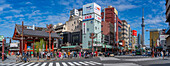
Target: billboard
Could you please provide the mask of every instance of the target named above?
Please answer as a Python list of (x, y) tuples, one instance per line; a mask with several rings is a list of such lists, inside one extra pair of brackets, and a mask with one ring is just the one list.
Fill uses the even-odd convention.
[(83, 23), (82, 28), (82, 34), (86, 34), (86, 23)]
[(4, 38), (4, 36), (2, 35), (0, 35), (0, 40), (1, 42)]
[(118, 15), (118, 11), (114, 8), (114, 12), (117, 16)]
[(83, 14), (94, 13), (95, 13), (99, 15), (101, 15), (101, 7), (95, 3), (88, 3), (90, 4), (83, 5)]
[(137, 31), (136, 30), (132, 30), (132, 34), (133, 36), (137, 36)]
[(18, 45), (20, 44), (18, 43), (10, 43), (10, 47), (20, 47)]
[(101, 22), (101, 17), (98, 15), (94, 14), (91, 14), (83, 16), (83, 21), (91, 20), (95, 19)]

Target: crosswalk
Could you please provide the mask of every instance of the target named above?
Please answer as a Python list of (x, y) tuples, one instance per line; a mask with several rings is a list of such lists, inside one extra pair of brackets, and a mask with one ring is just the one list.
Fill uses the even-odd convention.
[(24, 62), (18, 63), (0, 63), (0, 66), (101, 66), (104, 64), (94, 61), (79, 61), (75, 62), (34, 62), (22, 63)]

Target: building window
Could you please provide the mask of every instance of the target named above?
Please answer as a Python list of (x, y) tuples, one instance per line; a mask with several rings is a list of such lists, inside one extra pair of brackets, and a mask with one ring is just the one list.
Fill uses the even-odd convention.
[(86, 38), (86, 36), (83, 37)]
[(73, 24), (72, 25), (73, 27)]
[(100, 26), (103, 27), (103, 25)]
[(75, 28), (76, 30), (76, 25)]
[(92, 21), (89, 23), (93, 24), (93, 21)]
[(64, 29), (65, 31), (65, 28)]
[(94, 28), (97, 30), (97, 27)]
[(89, 31), (89, 28), (87, 28), (87, 31)]
[(75, 24), (76, 24), (75, 20), (74, 23)]

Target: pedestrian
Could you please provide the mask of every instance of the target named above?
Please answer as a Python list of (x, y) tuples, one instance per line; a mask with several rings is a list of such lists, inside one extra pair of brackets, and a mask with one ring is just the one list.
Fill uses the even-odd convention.
[(79, 52), (79, 58), (81, 58), (81, 52)]
[(68, 51), (68, 58), (70, 58), (70, 51)]
[(47, 55), (47, 60), (51, 59), (50, 58), (50, 52), (48, 52)]

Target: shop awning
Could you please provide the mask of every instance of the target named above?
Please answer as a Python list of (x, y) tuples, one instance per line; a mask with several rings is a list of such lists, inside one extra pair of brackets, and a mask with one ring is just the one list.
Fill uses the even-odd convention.
[(64, 49), (73, 48), (71, 49), (76, 48), (77, 48), (77, 49), (82, 47), (78, 46), (63, 46), (60, 48)]

